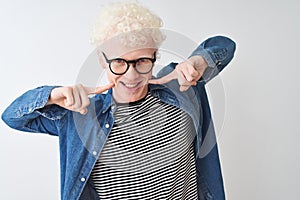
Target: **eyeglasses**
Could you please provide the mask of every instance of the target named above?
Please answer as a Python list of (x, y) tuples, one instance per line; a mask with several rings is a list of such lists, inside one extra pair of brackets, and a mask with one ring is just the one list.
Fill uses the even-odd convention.
[(140, 74), (145, 74), (149, 73), (152, 69), (156, 60), (156, 52), (154, 52), (153, 58), (144, 57), (134, 60), (126, 60), (121, 58), (109, 59), (106, 56), (104, 52), (102, 52), (103, 55), (106, 61), (109, 65), (109, 67), (112, 73), (116, 75), (121, 75), (125, 74), (128, 70), (130, 65), (130, 63), (132, 63), (135, 70)]

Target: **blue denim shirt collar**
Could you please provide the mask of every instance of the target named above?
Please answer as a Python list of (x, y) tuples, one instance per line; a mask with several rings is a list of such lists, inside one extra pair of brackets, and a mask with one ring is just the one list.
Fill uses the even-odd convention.
[[(112, 94), (112, 89), (109, 89), (107, 92), (107, 93), (104, 98), (104, 101), (102, 113), (104, 113), (108, 112), (111, 108), (116, 106), (116, 102), (115, 101)], [(150, 93), (152, 93), (154, 92), (152, 91), (165, 89), (168, 88), (164, 85), (153, 84), (149, 84), (148, 86)], [(157, 96), (156, 94), (155, 96)]]
[(112, 93), (112, 89), (109, 89), (106, 95), (105, 95), (103, 107), (102, 113), (105, 113), (110, 110), (112, 106), (116, 106), (116, 103), (113, 98)]

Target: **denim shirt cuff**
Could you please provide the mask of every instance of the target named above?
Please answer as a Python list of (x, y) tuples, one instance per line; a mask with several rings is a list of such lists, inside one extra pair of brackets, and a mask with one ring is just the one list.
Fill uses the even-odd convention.
[(203, 48), (199, 48), (201, 49), (196, 49), (189, 58), (193, 56), (202, 56), (204, 58), (208, 65), (208, 67), (213, 68), (217, 67), (216, 66), (216, 63), (215, 62), (208, 51)]
[(61, 87), (59, 86), (42, 86), (43, 90), (41, 92), (41, 99), (36, 99), (41, 101), (39, 103), (39, 105), (41, 105), (36, 107), (34, 112), (35, 112), (51, 120), (56, 120), (62, 118), (67, 112), (67, 110), (61, 107), (54, 104), (52, 105), (45, 106), (48, 101), (51, 92), (54, 88)]
[(217, 70), (218, 61), (215, 62), (214, 60), (208, 51), (202, 48), (194, 51), (190, 57), (195, 56), (202, 56), (206, 62), (207, 62), (208, 66), (204, 72), (200, 80), (199, 80), (200, 82), (204, 81), (206, 82), (212, 78), (218, 69)]
[(24, 99), (26, 101), (27, 100), (31, 101), (27, 103), (22, 103), (20, 107), (18, 109), (16, 114), (18, 118), (19, 117), (33, 113), (44, 116), (45, 117), (52, 120), (61, 118), (66, 112), (61, 112), (61, 108), (59, 106), (53, 105), (45, 106), (48, 101), (51, 91), (55, 88), (60, 86), (42, 86), (28, 92), (28, 93)]

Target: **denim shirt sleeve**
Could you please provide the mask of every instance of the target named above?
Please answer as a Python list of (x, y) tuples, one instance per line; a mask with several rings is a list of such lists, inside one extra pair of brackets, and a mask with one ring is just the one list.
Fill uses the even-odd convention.
[(217, 36), (209, 38), (199, 45), (192, 53), (190, 57), (197, 55), (201, 56), (205, 59), (208, 64), (208, 66), (205, 71), (200, 80), (198, 81), (203, 82), (207, 82), (216, 76), (220, 72), (224, 69), (224, 68), (232, 59), (233, 58), (236, 47), (236, 46), (235, 42), (228, 38), (224, 36)]
[(59, 119), (63, 117), (68, 111), (63, 108), (55, 105), (44, 106), (47, 102), (52, 89), (57, 86), (43, 86), (28, 91), (19, 97), (8, 106), (2, 115), (2, 119), (6, 124), (12, 128), (23, 131), (30, 132), (34, 132), (47, 133), (53, 135), (58, 135), (58, 123)]

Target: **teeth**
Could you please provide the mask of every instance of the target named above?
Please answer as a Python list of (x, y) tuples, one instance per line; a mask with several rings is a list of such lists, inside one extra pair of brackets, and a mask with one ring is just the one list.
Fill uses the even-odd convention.
[(137, 83), (135, 84), (125, 84), (125, 86), (129, 88), (133, 88), (137, 86), (139, 84)]

